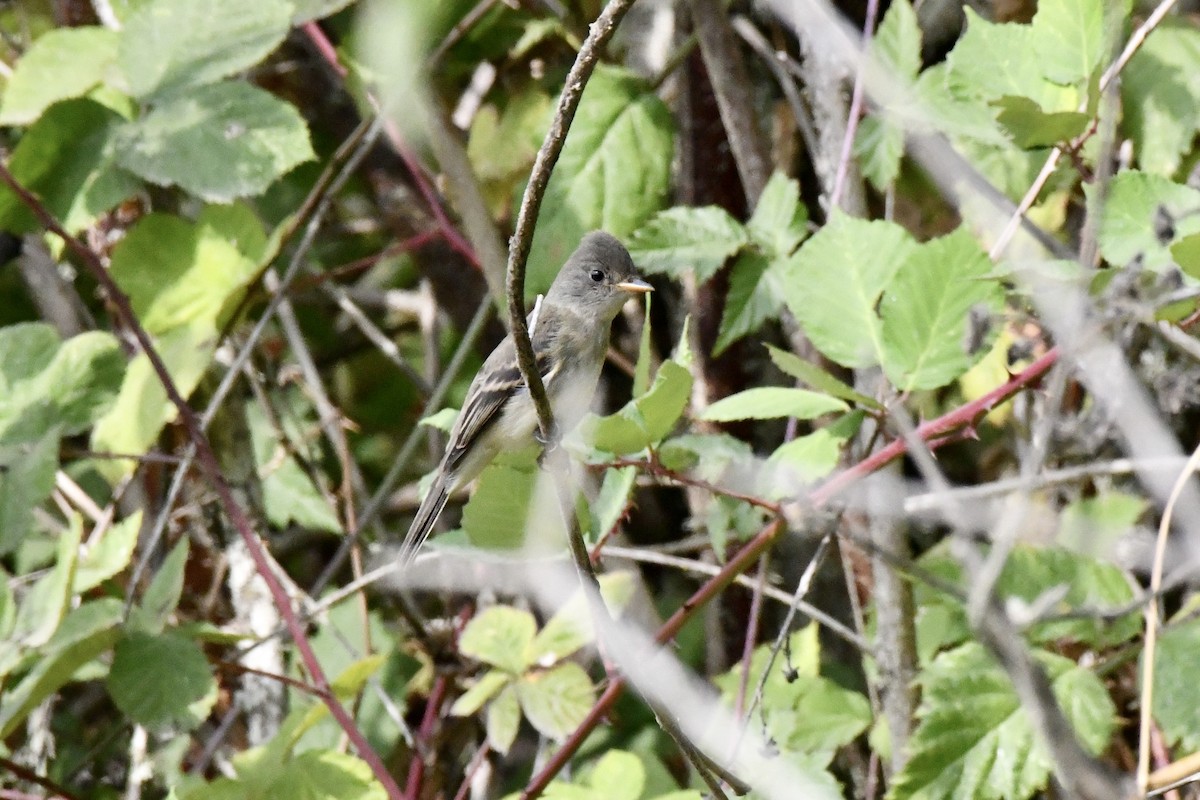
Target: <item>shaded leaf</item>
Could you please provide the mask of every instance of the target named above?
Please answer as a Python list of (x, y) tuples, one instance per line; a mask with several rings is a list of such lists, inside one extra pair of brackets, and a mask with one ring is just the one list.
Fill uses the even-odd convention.
[(55, 102), (84, 95), (104, 78), (106, 71), (116, 58), (118, 37), (116, 32), (96, 25), (51, 30), (39, 37), (17, 62), (0, 99), (0, 125), (21, 125), (31, 123)]
[(152, 183), (177, 186), (205, 200), (224, 203), (240, 197), (260, 194), (276, 180), (297, 165), (314, 157), (306, 124), (295, 107), (254, 86), (237, 80), (204, 86), (164, 102), (122, 131), (119, 164)]
[(53, 637), (40, 651), (40, 656), (29, 673), (14, 686), (7, 687), (0, 700), (0, 737), (7, 737), (25, 718), (36, 707), (70, 681), (78, 669), (111, 648), (120, 635), (120, 625), (123, 614), (123, 603), (114, 597), (83, 603), (67, 615)]
[(198, 644), (178, 633), (171, 631), (155, 635), (131, 630), (117, 643), (107, 683), (109, 693), (117, 707), (133, 721), (153, 728), (174, 725), (192, 728), (204, 720), (215, 700), (216, 684), (210, 666)]
[(487, 738), (490, 745), (500, 753), (507, 754), (516, 738), (521, 717), (521, 713), (515, 686), (510, 684), (503, 688), (492, 702), (488, 705), (485, 722)]
[[(1136, 261), (1146, 269), (1161, 270), (1172, 264), (1170, 245), (1190, 234), (1200, 233), (1200, 191), (1157, 175), (1128, 170), (1117, 174), (1112, 180), (1099, 212), (1098, 242), (1102, 255), (1112, 266), (1125, 266)], [(1091, 186), (1084, 186), (1090, 204), (1094, 209), (1099, 200)]]
[(782, 306), (780, 261), (771, 261), (758, 253), (747, 252), (739, 256), (732, 268), (729, 287), (717, 340), (714, 347), (714, 355), (718, 355), (739, 338), (755, 331), (766, 321), (777, 316)]
[(261, 0), (251, 4), (233, 0), (214, 0), (201, 4), (185, 0), (153, 0), (138, 8), (126, 18), (120, 41), (119, 63), (130, 93), (136, 97), (165, 94), (210, 83), (253, 66), (276, 48), (286, 35), (291, 21), (292, 5), (282, 0)]
[[(138, 182), (119, 168), (118, 130), (125, 120), (112, 110), (88, 99), (65, 100), (49, 108), (23, 135), (9, 157), (8, 168), (20, 184), (37, 195), (68, 232), (75, 233), (90, 225), (97, 217), (140, 189)], [(40, 224), (8, 185), (0, 185), (0, 229), (19, 234), (40, 228)]]
[(777, 367), (792, 377), (807, 384), (814, 389), (829, 395), (863, 406), (880, 410), (884, 407), (876, 400), (858, 392), (817, 365), (804, 360), (789, 352), (768, 344), (767, 349), (772, 360)]
[(1027, 97), (1006, 95), (993, 102), (1000, 110), (997, 120), (1012, 136), (1017, 147), (1028, 149), (1052, 146), (1064, 142), (1068, 142), (1083, 133), (1090, 123), (1092, 118), (1087, 114), (1073, 111), (1046, 112), (1035, 102)]

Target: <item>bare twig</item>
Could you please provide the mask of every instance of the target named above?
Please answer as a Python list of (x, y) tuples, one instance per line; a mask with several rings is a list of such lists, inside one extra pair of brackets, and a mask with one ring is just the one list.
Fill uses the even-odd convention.
[[(864, 98), (864, 72), (868, 59), (862, 58), (857, 66), (845, 132), (835, 178), (834, 187), (830, 197), (830, 209), (838, 207), (846, 181), (853, 151), (854, 140), (862, 109)], [(864, 52), (869, 51), (878, 11), (878, 0), (867, 0), (863, 32)]]

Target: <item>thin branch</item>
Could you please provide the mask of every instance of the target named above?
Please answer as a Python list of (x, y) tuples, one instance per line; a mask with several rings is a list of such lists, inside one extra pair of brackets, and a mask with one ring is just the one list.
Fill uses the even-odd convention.
[(216, 492), (223, 510), (244, 541), (295, 641), (302, 660), (314, 684), (322, 693), (323, 700), (358, 752), (393, 800), (399, 800), (402, 793), (382, 761), (331, 689), (328, 680), (282, 585), (272, 569), (264, 547), (245, 511), (236, 501), (204, 432), (200, 419), (180, 393), (165, 364), (133, 310), (128, 297), (119, 287), (96, 254), (62, 227), (40, 200), (14, 178), (6, 165), (0, 163), (0, 179), (12, 189), (46, 229), (60, 237), (78, 256), (108, 297), (122, 323), (132, 332), (169, 399), (175, 407), (193, 445), (202, 471)]
[[(865, 57), (858, 62), (844, 137), (836, 172), (834, 186), (830, 199), (830, 209), (838, 207), (846, 179), (853, 151), (853, 145), (863, 106), (865, 85), (864, 77), (867, 61)], [(878, 12), (878, 0), (867, 0), (865, 21), (863, 31), (864, 53), (869, 52)]]
[(1153, 712), (1153, 696), (1159, 605), (1158, 593), (1161, 587), (1166, 545), (1176, 504), (1191, 477), (1200, 467), (1200, 447), (1196, 447), (1174, 485), (1160, 520), (1149, 587), (1150, 598), (1145, 605), (1146, 634), (1142, 663), (1142, 685), (1140, 703), (1139, 746), (1136, 778), (1138, 793), (1144, 795), (1149, 787), (1150, 734)]

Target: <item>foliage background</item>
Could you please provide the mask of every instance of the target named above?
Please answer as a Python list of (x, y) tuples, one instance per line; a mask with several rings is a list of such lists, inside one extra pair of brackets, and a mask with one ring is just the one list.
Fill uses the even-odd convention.
[(621, 315), (593, 415), (564, 441), (581, 494), (570, 522), (591, 549), (614, 625), (576, 593), (560, 513), (530, 451), (496, 463), (452, 510), (430, 555), (401, 577), (388, 565), (472, 374), (503, 333), (507, 240), (566, 77), (602, 5), (598, 0), (422, 3), (415, 0), (115, 0), (0, 3), (0, 136), (6, 185), (0, 193), (0, 755), (4, 797), (420, 797), (699, 798), (749, 785), (759, 797), (1112, 797), (1144, 793), (1200, 770), (1194, 581), (1200, 498), (1188, 480), (1197, 439), (1197, 281), (1200, 277), (1200, 19), (1192, 2), (817, 3), (638, 0), (602, 52), (547, 188), (528, 258), (526, 297), (542, 292), (584, 231), (602, 227), (622, 237), (656, 288), (650, 304)]

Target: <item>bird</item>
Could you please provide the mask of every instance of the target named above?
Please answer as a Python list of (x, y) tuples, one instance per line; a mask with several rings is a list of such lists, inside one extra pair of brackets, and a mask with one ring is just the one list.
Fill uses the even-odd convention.
[[(559, 430), (567, 430), (579, 421), (589, 406), (607, 350), (611, 323), (629, 298), (653, 290), (638, 274), (630, 253), (616, 237), (600, 230), (586, 234), (573, 254), (567, 259), (544, 297), (528, 317), (536, 367), (541, 375)], [(407, 567), (430, 534), (451, 493), (469, 484), (499, 453), (524, 447), (537, 432), (538, 420), (535, 406), (519, 369), (514, 341), (510, 333), (493, 350), (471, 383), (432, 482), (406, 534), (397, 555), (401, 568)]]

